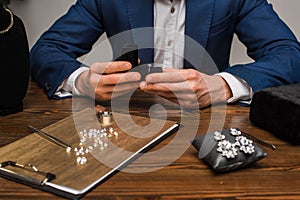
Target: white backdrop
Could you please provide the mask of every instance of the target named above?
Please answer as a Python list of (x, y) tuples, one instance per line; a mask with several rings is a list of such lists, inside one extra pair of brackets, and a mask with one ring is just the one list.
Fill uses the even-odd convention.
[[(28, 39), (30, 47), (32, 46), (41, 34), (44, 31), (59, 17), (65, 13), (71, 5), (75, 3), (75, 0), (11, 0), (10, 8), (12, 9), (14, 13), (20, 17), (23, 21), (25, 25), (27, 31)], [(296, 35), (298, 39), (300, 39), (300, 31), (299, 14), (297, 14), (300, 7), (300, 0), (269, 0), (270, 4), (271, 2), (279, 15), (290, 27)], [(249, 62), (251, 60), (246, 56), (246, 51), (243, 45), (235, 38), (233, 44), (232, 52), (230, 62), (232, 64)]]

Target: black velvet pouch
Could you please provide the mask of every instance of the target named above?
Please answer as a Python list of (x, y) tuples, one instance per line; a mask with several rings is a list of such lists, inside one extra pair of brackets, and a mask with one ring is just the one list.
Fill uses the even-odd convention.
[(267, 156), (264, 150), (255, 144), (250, 139), (245, 136), (237, 129), (225, 129), (225, 130), (208, 133), (204, 135), (198, 136), (191, 141), (192, 145), (199, 151), (198, 155), (199, 159), (203, 159), (214, 171), (219, 172), (226, 172), (231, 171), (245, 167), (252, 164), (261, 159)]
[[(0, 115), (6, 115), (18, 112), (23, 110), (23, 99), (25, 96), (27, 91), (29, 80), (29, 50), (25, 28), (23, 23), (21, 19), (4, 9), (0, 3), (0, 30), (4, 30), (12, 22), (12, 27), (6, 32), (0, 33), (0, 58), (1, 62), (0, 67), (0, 89), (1, 93), (0, 106)], [(13, 20), (10, 18), (13, 17)]]
[(250, 121), (255, 125), (269, 131), (281, 139), (289, 142), (296, 145), (300, 145), (300, 84), (292, 84), (288, 85), (264, 89), (259, 91), (254, 94), (250, 108)]

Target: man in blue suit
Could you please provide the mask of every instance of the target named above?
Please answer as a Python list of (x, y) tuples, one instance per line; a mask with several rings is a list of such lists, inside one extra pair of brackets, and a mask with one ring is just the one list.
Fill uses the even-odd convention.
[[(253, 92), (268, 87), (300, 82), (300, 47), (298, 41), (290, 30), (280, 19), (266, 0), (161, 0), (78, 0), (63, 17), (56, 21), (52, 27), (44, 33), (31, 50), (31, 68), (32, 76), (46, 91), (49, 97), (57, 98), (62, 97), (66, 94), (95, 96), (97, 100), (109, 100), (114, 97), (124, 94), (138, 87), (146, 92), (158, 95), (189, 108), (208, 106), (213, 103), (226, 101), (231, 102), (251, 99)], [(168, 30), (163, 34), (156, 34), (156, 29), (148, 37), (135, 35), (132, 31), (132, 42), (141, 45), (141, 37), (153, 43), (153, 49), (139, 49), (139, 56), (141, 64), (148, 63), (160, 63), (163, 67), (163, 73), (149, 74), (143, 82), (139, 73), (128, 71), (132, 66), (127, 62), (97, 62), (85, 68), (77, 59), (91, 50), (93, 45), (104, 32), (110, 37), (128, 30), (134, 29), (153, 27)], [(190, 54), (198, 55), (183, 41), (177, 40), (176, 33), (184, 34), (198, 43), (204, 48), (213, 60), (220, 72), (215, 74), (206, 74), (185, 59)], [(229, 60), (231, 45), (234, 34), (238, 36), (239, 40), (247, 47), (247, 53), (255, 62), (241, 65), (229, 66)], [(116, 49), (118, 44), (112, 44), (112, 48)], [(170, 54), (165, 49), (175, 52)]]

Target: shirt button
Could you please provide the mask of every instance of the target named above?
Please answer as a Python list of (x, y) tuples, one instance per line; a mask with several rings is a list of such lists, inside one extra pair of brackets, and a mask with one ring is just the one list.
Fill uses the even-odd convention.
[(171, 7), (171, 13), (173, 14), (175, 12), (175, 8), (173, 7)]
[(172, 44), (172, 40), (169, 40), (168, 42), (168, 46), (171, 46)]

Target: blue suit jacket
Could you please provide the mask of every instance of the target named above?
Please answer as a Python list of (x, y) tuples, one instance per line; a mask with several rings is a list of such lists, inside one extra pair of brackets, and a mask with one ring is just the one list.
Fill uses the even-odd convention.
[[(186, 0), (186, 25), (185, 34), (195, 40), (205, 48), (219, 69), (233, 74), (243, 79), (256, 91), (263, 88), (285, 84), (300, 82), (300, 49), (299, 44), (292, 32), (278, 17), (266, 0)], [(41, 37), (33, 47), (31, 51), (31, 68), (32, 76), (46, 91), (49, 97), (52, 97), (57, 87), (75, 70), (82, 65), (75, 59), (89, 52), (96, 41), (105, 31), (109, 37), (127, 30), (145, 27), (153, 27), (153, 0), (78, 0), (76, 4), (47, 31)], [(235, 33), (247, 48), (248, 55), (256, 61), (252, 63), (229, 67), (229, 59), (232, 40)], [(153, 63), (153, 49), (144, 49), (139, 52), (139, 56), (144, 63)], [(142, 42), (141, 38), (132, 33), (132, 41), (138, 44)], [(190, 51), (186, 47), (185, 56), (189, 55)], [(185, 62), (185, 68), (193, 67)], [(150, 33), (147, 38), (154, 37)], [(112, 47), (119, 48), (117, 44)]]

